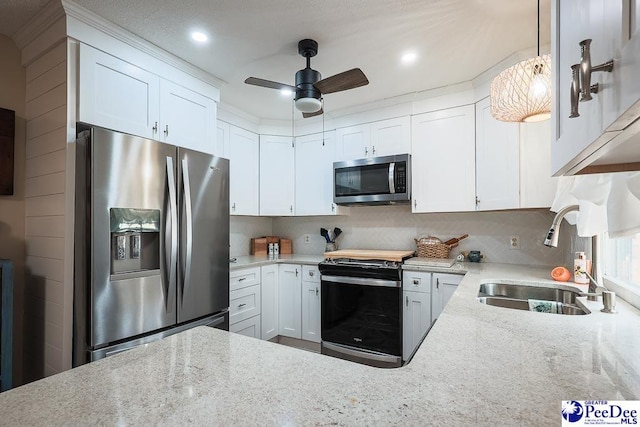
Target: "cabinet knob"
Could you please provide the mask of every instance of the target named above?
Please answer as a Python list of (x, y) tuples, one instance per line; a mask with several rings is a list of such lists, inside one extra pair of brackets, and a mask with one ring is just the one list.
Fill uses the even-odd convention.
[(374, 154), (376, 153), (375, 146), (372, 146), (372, 155), (376, 155)]
[(290, 212), (293, 213), (293, 207), (294, 206), (290, 205)]
[(156, 134), (158, 130), (158, 124), (157, 120), (154, 124), (154, 125), (152, 129), (154, 134)]
[(319, 290), (317, 286), (315, 290), (316, 296), (319, 294)]
[(409, 299), (408, 301), (408, 296), (406, 296), (406, 305), (408, 308), (409, 303), (408, 305)]
[(436, 282), (436, 286), (438, 290), (439, 288), (439, 280), (437, 277)]
[(309, 276), (313, 277), (315, 273), (313, 270), (310, 270), (309, 272)]
[(232, 211), (234, 211), (235, 213), (236, 207), (235, 201), (232, 205)]
[(480, 202), (480, 200), (476, 195), (475, 199), (475, 203), (477, 206)]
[(296, 278), (299, 274), (299, 272), (297, 268), (296, 267), (295, 272)]
[(332, 202), (331, 207), (332, 212), (335, 212), (335, 204), (333, 203)]
[(591, 74), (594, 72), (612, 72), (614, 64), (612, 60), (596, 66), (592, 66), (591, 62), (590, 49), (591, 39), (585, 39), (579, 43), (581, 50), (580, 75), (581, 97), (580, 102), (588, 101), (592, 99), (591, 93), (597, 93), (598, 89), (598, 84), (595, 84), (595, 91), (593, 91), (591, 83)]
[(238, 307), (238, 308), (242, 308), (242, 307), (246, 306), (246, 303), (241, 303), (243, 304), (239, 304)]
[(242, 281), (246, 280), (246, 277), (242, 277), (238, 279), (238, 281)]
[(365, 146), (365, 150), (364, 151), (366, 157), (368, 154), (368, 147)]
[(581, 90), (580, 87), (580, 64), (575, 64), (571, 66), (572, 74), (571, 93), (570, 97), (570, 101), (571, 109), (569, 118), (574, 118), (579, 117), (579, 98)]
[(413, 279), (413, 284), (415, 285), (419, 285), (419, 280), (417, 279)]
[(168, 126), (167, 124), (165, 127), (164, 133), (165, 137), (167, 137), (169, 133)]

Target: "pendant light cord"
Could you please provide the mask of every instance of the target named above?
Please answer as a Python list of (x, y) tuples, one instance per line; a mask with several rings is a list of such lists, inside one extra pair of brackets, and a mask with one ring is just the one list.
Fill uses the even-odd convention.
[(540, 56), (540, 0), (538, 0), (537, 5), (537, 56)]

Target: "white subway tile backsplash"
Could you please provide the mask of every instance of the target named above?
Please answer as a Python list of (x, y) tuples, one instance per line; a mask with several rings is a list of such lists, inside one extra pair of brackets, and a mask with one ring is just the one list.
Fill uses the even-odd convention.
[[(274, 218), (271, 231), (275, 235), (293, 239), (293, 253), (306, 254), (322, 254), (325, 249), (325, 241), (320, 235), (320, 227), (331, 229), (338, 227), (344, 231), (337, 242), (340, 248), (382, 249), (416, 249), (414, 238), (431, 235), (444, 240), (469, 234), (450, 255), (457, 255), (460, 251), (479, 250), (485, 255), (485, 261), (540, 265), (564, 265), (575, 242), (575, 228), (565, 223), (558, 248), (549, 248), (541, 244), (555, 214), (545, 209), (481, 212), (412, 214), (409, 206), (377, 206), (373, 207), (352, 207), (350, 216), (284, 217)], [(235, 256), (249, 254), (249, 238), (267, 234), (267, 218), (231, 217), (232, 229), (236, 229), (238, 242), (232, 252)], [(510, 235), (518, 235), (520, 239), (520, 250), (509, 249)], [(263, 227), (260, 233), (242, 235), (241, 230), (257, 230)], [(311, 235), (310, 243), (304, 243), (305, 234)]]

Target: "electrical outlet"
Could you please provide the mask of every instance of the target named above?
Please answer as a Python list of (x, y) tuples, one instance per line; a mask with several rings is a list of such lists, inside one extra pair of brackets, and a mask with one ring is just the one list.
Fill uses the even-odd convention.
[(510, 249), (520, 249), (520, 241), (519, 236), (512, 235), (511, 237), (510, 235), (510, 243), (509, 245)]
[(305, 244), (309, 244), (311, 240), (311, 236), (309, 234), (305, 234), (304, 237), (304, 242)]

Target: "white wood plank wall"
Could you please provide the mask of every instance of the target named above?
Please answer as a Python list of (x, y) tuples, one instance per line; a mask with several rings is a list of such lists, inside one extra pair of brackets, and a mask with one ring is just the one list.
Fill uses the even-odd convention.
[(25, 382), (31, 381), (69, 369), (64, 364), (63, 337), (64, 325), (65, 199), (65, 188), (67, 121), (67, 44), (62, 41), (29, 64), (26, 69), (26, 128), (26, 182), (25, 197), (26, 271), (24, 325)]

